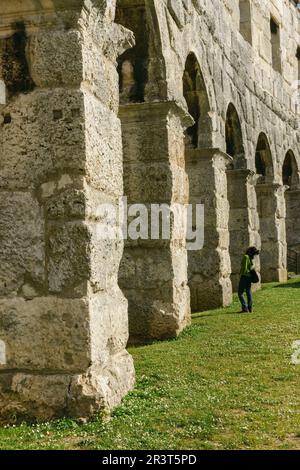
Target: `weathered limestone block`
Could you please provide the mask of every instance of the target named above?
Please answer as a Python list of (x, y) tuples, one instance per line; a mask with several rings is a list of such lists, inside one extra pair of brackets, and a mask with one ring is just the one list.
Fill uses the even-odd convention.
[(83, 59), (80, 41), (80, 32), (73, 29), (67, 31), (61, 30), (47, 31), (43, 30), (34, 35), (30, 42), (28, 54), (31, 66), (30, 70), (33, 81), (37, 87), (43, 88), (79, 86), (81, 77), (83, 72)]
[(0, 135), (1, 147), (1, 166), (0, 183), (2, 188), (23, 190), (34, 189), (54, 178), (55, 175), (58, 179), (63, 173), (72, 172), (82, 175), (85, 165), (85, 133), (82, 116), (84, 115), (84, 98), (82, 92), (77, 89), (71, 91), (67, 89), (37, 89), (26, 95), (20, 94), (16, 100), (8, 101), (3, 114), (10, 116), (11, 122), (3, 124)]
[(120, 122), (115, 113), (109, 110), (92, 94), (86, 92), (84, 102), (87, 118), (85, 127), (86, 149), (87, 154), (86, 167), (86, 179), (88, 184), (95, 189), (106, 194), (108, 196), (115, 198), (122, 195), (123, 180), (122, 153), (122, 142), (119, 137), (120, 135)]
[(30, 284), (37, 292), (42, 293), (45, 288), (45, 247), (44, 234), (45, 226), (42, 209), (39, 205), (34, 195), (29, 192), (13, 192), (2, 191), (0, 201), (0, 256), (1, 260), (0, 267), (0, 297), (12, 297), (19, 294), (23, 285)]
[(72, 222), (74, 223), (56, 224), (48, 224), (47, 237), (47, 268), (49, 292), (58, 294), (75, 286), (88, 279), (89, 275), (90, 258), (89, 251), (90, 239), (89, 228), (81, 222)]
[(227, 199), (227, 187), (226, 168), (232, 159), (218, 149), (186, 149), (187, 168), (190, 190), (190, 203), (194, 205), (199, 204), (204, 204), (204, 247), (200, 250), (188, 252), (188, 269), (189, 285), (191, 293), (191, 307), (194, 312), (230, 305), (232, 299), (232, 290), (230, 278), (231, 269), (230, 260), (228, 255), (229, 241), (228, 225), (229, 217), (229, 207)]
[(95, 364), (83, 373), (68, 374), (52, 373), (48, 375), (46, 370), (41, 376), (20, 371), (15, 373), (8, 372), (1, 374), (1, 420), (13, 422), (17, 419), (22, 420), (48, 420), (56, 416), (70, 416), (75, 417), (92, 416), (101, 409), (112, 408), (120, 402), (120, 398), (128, 392), (128, 381), (130, 376), (133, 386), (132, 367), (132, 358), (124, 351), (111, 355), (109, 363), (104, 367)]
[[(120, 221), (99, 209), (104, 204), (117, 213), (119, 209), (119, 198), (123, 195), (121, 126), (117, 114), (118, 89), (116, 58), (132, 41), (132, 33), (113, 24), (115, 1), (92, 2), (80, 0), (33, 2), (25, 0), (26, 8), (22, 9), (19, 2), (13, 1), (5, 9), (6, 17), (1, 17), (0, 50), (6, 51), (1, 58), (0, 75), (9, 91), (7, 103), (2, 110), (0, 161), (0, 238), (0, 338), (2, 349), (0, 372), (0, 420), (29, 419), (47, 419), (64, 415), (87, 418), (97, 411), (115, 406), (134, 385), (134, 371), (132, 359), (125, 349), (128, 338), (127, 301), (118, 286), (118, 273), (123, 247), (120, 237)], [(113, 228), (116, 238), (103, 237), (102, 228)], [(24, 84), (18, 71), (21, 67), (27, 77)], [(14, 22), (19, 13), (21, 19), (17, 26)], [(21, 51), (15, 51), (20, 43)]]
[(1, 373), (4, 369), (15, 370), (26, 370), (38, 372), (43, 370), (69, 372), (83, 371), (88, 368), (91, 360), (90, 345), (89, 316), (89, 309), (88, 302), (83, 299), (65, 299), (41, 297), (28, 301), (21, 297), (0, 301), (0, 319), (1, 339), (6, 345), (6, 364), (0, 366)]
[[(157, 102), (125, 105), (121, 106), (120, 113), (122, 124), (124, 155), (124, 172), (125, 194), (128, 198), (128, 204), (142, 203), (148, 206), (152, 204), (167, 204), (170, 208), (173, 203), (186, 204), (188, 201), (188, 184), (184, 159), (184, 134), (185, 122), (190, 123), (190, 117), (173, 102)], [(189, 290), (187, 284), (187, 256), (185, 244), (185, 236), (177, 241), (171, 226), (170, 240), (151, 240), (127, 241), (119, 275), (120, 285), (129, 302), (130, 340), (135, 342), (176, 336), (190, 322), (190, 307)]]

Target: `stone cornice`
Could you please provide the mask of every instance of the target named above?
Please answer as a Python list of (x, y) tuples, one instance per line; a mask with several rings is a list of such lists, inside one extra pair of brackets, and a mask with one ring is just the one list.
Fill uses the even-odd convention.
[(189, 149), (185, 149), (185, 156), (188, 163), (192, 164), (196, 164), (199, 162), (205, 162), (206, 165), (210, 163), (214, 165), (222, 162), (221, 165), (224, 169), (233, 162), (233, 158), (229, 155), (221, 150), (220, 148), (208, 147), (209, 148)]
[(62, 20), (58, 18), (57, 13), (76, 16), (76, 11), (79, 14), (84, 3), (84, 0), (40, 0), (36, 1), (30, 0), (26, 0), (19, 2), (12, 0), (0, 0), (0, 34), (3, 36), (11, 34), (13, 31), (13, 25), (17, 22), (24, 22), (28, 29), (32, 29), (44, 27), (54, 24)]
[(136, 103), (121, 105), (119, 109), (119, 116), (124, 124), (132, 122), (141, 122), (150, 120), (161, 119), (163, 120), (167, 118), (170, 113), (178, 116), (181, 120), (183, 127), (186, 128), (191, 126), (195, 123), (193, 119), (188, 112), (175, 101), (158, 101), (156, 102), (150, 102)]
[(257, 188), (264, 191), (269, 191), (271, 190), (275, 192), (279, 190), (287, 191), (289, 188), (289, 186), (282, 184), (273, 182), (269, 182), (259, 183), (258, 181)]
[(28, 28), (42, 27), (46, 27), (52, 24), (62, 24), (61, 17), (73, 18), (76, 22), (84, 6), (88, 9), (95, 7), (103, 17), (107, 17), (112, 23), (115, 11), (111, 12), (112, 7), (107, 1), (99, 0), (24, 0), (20, 1), (16, 0), (0, 0), (0, 33), (3, 36), (12, 32), (12, 25), (17, 22), (23, 21)]
[(214, 148), (210, 147), (208, 148), (204, 148), (186, 149), (185, 152), (186, 157), (189, 162), (195, 162), (199, 160), (199, 159), (204, 160), (212, 160), (216, 157), (221, 157), (225, 160), (226, 164), (231, 164), (233, 160), (231, 156), (224, 152), (219, 148)]
[(36, 1), (32, 0), (24, 0), (20, 1), (14, 0), (0, 0), (0, 12), (1, 23), (4, 23), (6, 19), (8, 22), (12, 19), (22, 17), (26, 17), (41, 13), (47, 14), (59, 11), (74, 10), (80, 10), (84, 4), (84, 0), (40, 0)]

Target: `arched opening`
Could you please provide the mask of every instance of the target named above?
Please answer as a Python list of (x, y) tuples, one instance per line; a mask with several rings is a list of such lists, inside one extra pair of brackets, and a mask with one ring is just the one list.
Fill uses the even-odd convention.
[(207, 148), (211, 143), (211, 119), (209, 113), (210, 109), (207, 91), (202, 73), (198, 62), (194, 54), (190, 53), (187, 58), (183, 78), (183, 93), (188, 109), (189, 113), (193, 118), (195, 122), (193, 126), (189, 127), (186, 131), (185, 136), (185, 144), (186, 148)]
[(278, 229), (280, 225), (280, 216), (278, 212), (278, 203), (279, 199), (278, 186), (274, 184), (274, 167), (269, 143), (266, 135), (262, 132), (258, 138), (255, 157), (256, 171), (258, 178), (256, 186), (257, 209), (259, 221), (259, 233), (261, 241), (261, 253), (260, 257), (261, 265), (261, 276), (263, 282), (270, 282), (278, 280), (278, 276), (280, 251), (283, 251), (283, 244), (281, 248)]
[[(187, 129), (185, 135), (185, 165), (188, 178), (189, 194), (189, 202), (193, 209), (193, 230), (195, 234), (199, 229), (199, 219), (196, 224), (195, 212), (201, 203), (204, 207), (204, 244), (200, 247), (189, 247), (188, 254), (188, 284), (190, 289), (191, 311), (197, 312), (231, 304), (232, 293), (227, 260), (225, 259), (227, 255), (222, 236), (223, 231), (227, 229), (226, 213), (228, 209), (226, 201), (226, 169), (227, 157), (219, 151), (213, 147), (211, 113), (208, 95), (204, 79), (198, 61), (192, 52), (187, 58), (182, 78), (183, 88), (183, 94), (190, 114), (194, 120), (194, 124)], [(222, 220), (218, 215), (223, 213)]]
[(124, 52), (118, 59), (119, 87), (121, 104), (145, 102), (145, 90), (148, 80), (149, 46), (149, 32), (146, 14), (145, 2), (141, 1), (133, 4), (125, 0), (119, 0), (117, 3), (115, 22), (125, 27), (133, 32), (135, 36), (136, 45), (132, 48)]
[[(121, 56), (118, 61), (120, 97), (119, 115), (122, 127), (124, 193), (127, 197), (126, 212), (126, 240), (118, 277), (120, 287), (128, 301), (130, 343), (141, 343), (145, 341), (174, 337), (188, 324), (190, 315), (189, 294), (187, 283), (187, 259), (184, 241), (173, 250), (173, 237), (163, 235), (162, 221), (171, 221), (167, 210), (172, 206), (174, 194), (179, 195), (179, 202), (185, 203), (187, 195), (186, 176), (184, 170), (184, 141), (183, 128), (186, 117), (178, 105), (168, 99), (163, 55), (159, 28), (155, 10), (151, 7), (151, 3), (144, 0), (118, 0), (115, 21), (134, 33), (136, 45)], [(139, 214), (143, 220), (138, 224)], [(132, 232), (133, 224), (137, 229)]]
[(288, 189), (292, 190), (299, 187), (299, 172), (297, 162), (294, 154), (291, 150), (287, 152), (283, 165), (282, 172), (283, 184), (290, 187)]
[[(196, 205), (204, 204), (204, 246), (200, 249), (188, 250), (188, 281), (191, 297), (191, 310), (195, 312), (223, 305), (223, 297), (218, 276), (221, 277), (217, 249), (218, 245), (217, 236), (215, 194), (222, 189), (216, 186), (216, 182), (213, 164), (212, 129), (209, 99), (204, 79), (197, 59), (194, 54), (190, 53), (187, 58), (182, 78), (183, 88), (183, 93), (189, 113), (194, 118), (194, 124), (185, 131), (185, 164), (189, 186), (189, 202), (192, 206), (195, 215)], [(193, 230), (197, 229), (193, 220)], [(224, 168), (224, 176), (226, 181), (226, 174)]]
[(257, 145), (256, 150), (255, 157), (256, 173), (261, 176), (260, 181), (259, 179), (259, 184), (266, 183), (272, 183), (274, 176), (274, 171), (272, 157), (270, 148), (267, 137), (263, 132), (259, 136)]
[(227, 112), (225, 129), (226, 135), (226, 153), (232, 157), (232, 162), (230, 168), (227, 173), (228, 187), (228, 200), (230, 208), (229, 219), (230, 246), (229, 248), (232, 274), (231, 277), (233, 289), (237, 290), (239, 279), (241, 256), (246, 250), (249, 244), (249, 226), (248, 197), (247, 184), (249, 173), (247, 166), (243, 142), (241, 126), (238, 114), (233, 104), (229, 104)]
[(225, 127), (226, 135), (226, 150), (227, 154), (233, 158), (232, 168), (236, 169), (247, 168), (243, 140), (243, 139), (240, 121), (238, 114), (233, 104), (230, 103), (227, 110), (226, 119), (226, 129)]
[(296, 159), (294, 154), (291, 150), (286, 153), (282, 169), (282, 174), (283, 184), (290, 188), (285, 192), (286, 204), (286, 230), (287, 252), (287, 263), (288, 271), (291, 273), (300, 274), (300, 207), (299, 200), (300, 196), (299, 177), (299, 171)]
[(185, 143), (186, 147), (191, 148), (198, 148), (199, 119), (200, 115), (200, 98), (198, 93), (199, 89), (199, 82), (200, 74), (198, 64), (195, 56), (192, 53), (187, 57), (185, 69), (183, 76), (183, 95), (186, 101), (187, 106), (190, 114), (193, 118), (195, 122), (193, 126), (189, 127), (186, 131), (185, 136)]

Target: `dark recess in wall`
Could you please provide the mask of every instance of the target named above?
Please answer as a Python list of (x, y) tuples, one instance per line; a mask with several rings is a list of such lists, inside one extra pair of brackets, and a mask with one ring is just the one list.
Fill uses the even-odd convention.
[(29, 67), (26, 55), (27, 36), (25, 26), (23, 22), (18, 22), (13, 25), (14, 34), (8, 38), (2, 39), (1, 50), (1, 66), (2, 78), (7, 88), (8, 97), (16, 96), (20, 93), (28, 93), (34, 89), (34, 83), (30, 75)]

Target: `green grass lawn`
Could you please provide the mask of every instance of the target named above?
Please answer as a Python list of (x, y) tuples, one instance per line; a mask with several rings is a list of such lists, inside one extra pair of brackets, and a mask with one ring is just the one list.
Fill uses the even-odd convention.
[(0, 449), (208, 449), (300, 449), (300, 365), (291, 365), (292, 343), (300, 338), (300, 281), (294, 280), (287, 285), (268, 285), (255, 294), (255, 313), (248, 315), (238, 314), (239, 308), (237, 301), (229, 308), (195, 315), (191, 326), (177, 340), (153, 344), (129, 350), (134, 357), (137, 374), (137, 387), (114, 412), (111, 420), (104, 422), (100, 420), (81, 425), (71, 420), (64, 420), (33, 426), (24, 425), (13, 427), (0, 428)]

